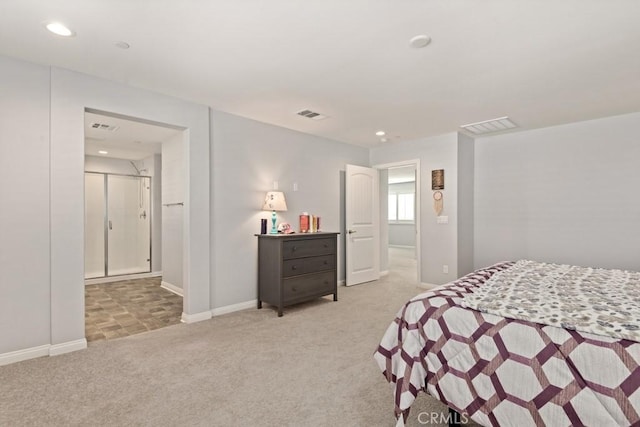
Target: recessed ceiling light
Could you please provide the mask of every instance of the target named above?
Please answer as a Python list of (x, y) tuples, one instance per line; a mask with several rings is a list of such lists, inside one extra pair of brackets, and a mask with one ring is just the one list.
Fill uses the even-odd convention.
[(75, 33), (63, 24), (58, 22), (51, 22), (46, 24), (46, 28), (51, 32), (57, 35), (65, 37), (70, 37), (75, 35)]
[(382, 138), (381, 137), (380, 142), (384, 143), (388, 142), (388, 139), (386, 138)]
[(429, 36), (425, 35), (417, 35), (411, 39), (409, 43), (410, 47), (415, 48), (422, 48), (426, 46), (431, 42), (431, 38)]
[(98, 153), (101, 154), (108, 154), (108, 152), (103, 150), (99, 150)]
[(381, 131), (377, 131), (376, 134), (375, 132), (376, 136), (384, 136), (386, 134), (385, 131), (379, 130)]
[(115, 46), (124, 50), (128, 49), (130, 48), (130, 44), (124, 41), (119, 41), (115, 43)]

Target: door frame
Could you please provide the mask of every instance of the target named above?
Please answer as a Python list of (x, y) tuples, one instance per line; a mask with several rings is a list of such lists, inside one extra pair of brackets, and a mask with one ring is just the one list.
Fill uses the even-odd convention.
[[(417, 272), (416, 283), (421, 284), (421, 256), (422, 252), (421, 245), (422, 236), (421, 231), (421, 176), (420, 159), (409, 159), (409, 160), (373, 165), (372, 168), (379, 170), (407, 166), (414, 166), (416, 175), (415, 188), (415, 209), (416, 247), (415, 252), (416, 256)], [(388, 252), (388, 240), (385, 247)], [(382, 227), (382, 221), (380, 221), (380, 227)], [(379, 209), (381, 202), (379, 199)], [(386, 225), (388, 228), (388, 218)]]

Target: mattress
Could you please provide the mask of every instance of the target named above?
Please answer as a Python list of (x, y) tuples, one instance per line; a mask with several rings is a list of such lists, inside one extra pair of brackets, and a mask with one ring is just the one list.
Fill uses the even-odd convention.
[(632, 340), (601, 335), (519, 319), (515, 319), (462, 307), (463, 297), (479, 289), (493, 276), (515, 266), (512, 261), (478, 270), (455, 281), (414, 297), (401, 308), (383, 336), (374, 358), (387, 381), (392, 384), (395, 410), (399, 427), (403, 424), (416, 397), (422, 390), (483, 426), (606, 426), (640, 426), (640, 343)]

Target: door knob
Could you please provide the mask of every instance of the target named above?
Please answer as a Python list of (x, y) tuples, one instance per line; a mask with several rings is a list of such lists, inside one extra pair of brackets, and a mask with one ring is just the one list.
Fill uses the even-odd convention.
[(354, 230), (348, 230), (348, 234), (352, 234), (357, 232)]

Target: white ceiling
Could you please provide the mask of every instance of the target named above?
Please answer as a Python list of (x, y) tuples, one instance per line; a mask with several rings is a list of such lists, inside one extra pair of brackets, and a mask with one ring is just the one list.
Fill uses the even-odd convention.
[[(640, 111), (640, 1), (636, 0), (348, 0), (305, 2), (297, 0), (132, 0), (1, 0), (0, 5), (0, 53), (40, 63), (51, 64), (194, 101), (213, 108), (327, 138), (365, 146), (381, 144), (374, 131), (386, 130), (391, 142), (454, 132), (460, 125), (505, 116), (511, 117), (522, 130), (636, 111)], [(44, 21), (60, 20), (76, 32), (76, 36), (65, 40), (44, 30)], [(431, 36), (432, 43), (424, 49), (411, 49), (407, 41), (419, 33)], [(297, 116), (295, 112), (307, 108), (329, 116), (320, 122)], [(120, 40), (132, 46), (127, 51), (114, 46)]]

